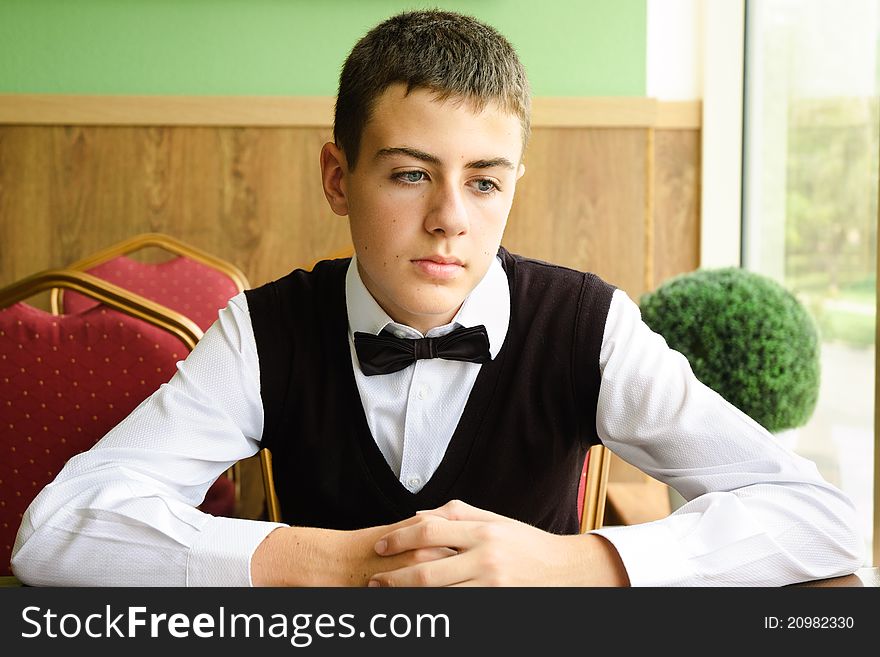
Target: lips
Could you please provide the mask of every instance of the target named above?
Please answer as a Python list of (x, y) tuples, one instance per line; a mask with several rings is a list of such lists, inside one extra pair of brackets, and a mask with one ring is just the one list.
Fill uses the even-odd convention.
[(454, 257), (449, 257), (436, 255), (432, 255), (427, 257), (413, 260), (412, 262), (420, 273), (428, 278), (436, 280), (449, 280), (455, 277), (463, 271), (464, 267), (460, 260)]
[(437, 255), (433, 255), (422, 258), (418, 258), (413, 261), (428, 261), (436, 263), (442, 265), (456, 265), (461, 266), (462, 262), (457, 258), (453, 257), (449, 257)]

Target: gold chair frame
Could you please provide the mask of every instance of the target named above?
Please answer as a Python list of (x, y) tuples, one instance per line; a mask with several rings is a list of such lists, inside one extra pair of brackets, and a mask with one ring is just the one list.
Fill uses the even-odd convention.
[[(603, 522), (607, 484), (610, 462), (610, 452), (602, 445), (591, 446), (585, 485), (582, 515), (580, 519), (580, 529), (581, 533), (601, 528)], [(280, 505), (275, 489), (271, 450), (262, 447), (259, 454), (262, 471), (268, 519), (273, 522), (282, 522)]]
[(590, 448), (587, 469), (580, 529), (581, 533), (601, 528), (603, 524), (609, 472), (611, 461), (611, 452), (600, 443)]
[(259, 452), (260, 462), (262, 473), (264, 489), (268, 519), (272, 522), (282, 522), (280, 506), (279, 500), (276, 493), (272, 465), (272, 458), (271, 451), (267, 448), (262, 448)]
[[(170, 236), (162, 233), (144, 233), (122, 241), (110, 246), (71, 264), (66, 269), (82, 271), (87, 270), (114, 258), (148, 247), (157, 247), (174, 254), (195, 260), (226, 274), (234, 283), (240, 292), (250, 287), (248, 280), (240, 269), (228, 262)], [(52, 314), (61, 315), (62, 291), (57, 288), (51, 291), (50, 304)]]
[(64, 269), (51, 269), (34, 274), (0, 289), (0, 308), (4, 308), (46, 290), (70, 289), (93, 298), (110, 307), (148, 322), (173, 334), (186, 344), (191, 351), (203, 335), (202, 330), (191, 320), (183, 315), (164, 306), (84, 272)]

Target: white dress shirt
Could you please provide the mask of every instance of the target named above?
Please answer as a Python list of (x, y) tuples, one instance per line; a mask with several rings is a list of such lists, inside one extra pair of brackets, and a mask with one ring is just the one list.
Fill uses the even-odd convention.
[[(775, 585), (848, 573), (862, 565), (862, 543), (851, 501), (821, 478), (814, 464), (784, 449), (769, 433), (696, 379), (687, 362), (641, 321), (638, 306), (620, 290), (614, 292), (605, 326), (599, 366), (602, 377), (597, 412), (597, 431), (604, 444), (625, 460), (679, 491), (689, 502), (665, 519), (640, 525), (598, 529), (617, 548), (633, 585)], [(177, 586), (250, 585), (250, 556), (277, 523), (209, 516), (195, 509), (214, 480), (233, 463), (258, 451), (263, 422), (258, 357), (245, 294), (234, 297), (173, 377), (90, 450), (71, 459), (26, 511), (13, 551), (13, 571), (25, 583), (35, 585)], [(434, 473), (457, 423), (480, 364), (422, 360), (394, 375), (362, 377), (355, 359), (357, 384), (369, 425), (389, 465), (408, 489), (417, 491)], [(506, 336), (510, 310), (509, 291), (504, 271), (496, 261), (449, 325), (428, 332), (439, 336), (457, 326), (486, 325), (493, 358)], [(365, 290), (353, 261), (345, 281), (350, 330), (381, 331), (385, 326), (413, 337), (422, 337), (416, 330), (392, 322)]]

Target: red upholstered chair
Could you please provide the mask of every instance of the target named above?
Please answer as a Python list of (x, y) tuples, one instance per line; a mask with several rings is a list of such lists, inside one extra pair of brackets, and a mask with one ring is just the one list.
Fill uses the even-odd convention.
[[(148, 233), (120, 242), (70, 265), (66, 268), (87, 272), (178, 312), (191, 319), (204, 331), (216, 320), (218, 311), (226, 306), (229, 299), (250, 286), (242, 272), (232, 264), (164, 234)], [(52, 309), (55, 314), (74, 313), (95, 305), (94, 301), (84, 296), (59, 290), (52, 293)], [(158, 263), (144, 263), (126, 256), (131, 253), (148, 247), (158, 247), (174, 255), (171, 259)]]
[[(186, 356), (203, 333), (190, 319), (82, 272), (56, 270), (40, 273), (0, 290), (0, 494), (0, 575), (8, 574), (11, 549), (23, 512), (36, 494), (50, 482), (70, 457), (89, 448), (175, 372), (175, 363)], [(55, 316), (20, 301), (37, 293), (57, 286), (88, 296), (100, 304), (75, 314)]]
[[(67, 266), (67, 269), (84, 271), (178, 312), (194, 322), (205, 332), (216, 319), (219, 310), (226, 306), (230, 298), (249, 287), (246, 277), (236, 266), (210, 254), (162, 233), (145, 233), (117, 243)], [(232, 516), (240, 498), (241, 477), (239, 463), (230, 469), (228, 480), (220, 479), (212, 486), (201, 508), (214, 515)], [(77, 313), (94, 306), (97, 302), (87, 296), (57, 288), (52, 290), (50, 301), (53, 314)], [(148, 248), (157, 248), (172, 254), (172, 258), (156, 263), (147, 263), (132, 259), (126, 255)]]

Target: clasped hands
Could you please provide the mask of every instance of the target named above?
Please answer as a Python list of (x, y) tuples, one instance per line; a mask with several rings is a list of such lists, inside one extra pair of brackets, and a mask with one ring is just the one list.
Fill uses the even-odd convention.
[(416, 516), (393, 525), (375, 544), (374, 551), (382, 557), (410, 554), (412, 564), (373, 574), (367, 586), (413, 587), (418, 586), (546, 586), (626, 585), (628, 579), (617, 552), (607, 540), (597, 535), (564, 536), (552, 534), (515, 520), (454, 500), (436, 509), (418, 512)]
[(620, 558), (611, 543), (597, 534), (575, 535), (555, 535), (515, 520), (454, 500), (438, 508), (421, 512), (395, 524), (355, 530), (336, 530), (306, 527), (280, 527), (269, 533), (251, 556), (251, 579), (254, 586), (377, 586), (400, 587), (429, 586), (611, 586), (628, 584), (628, 578)]

